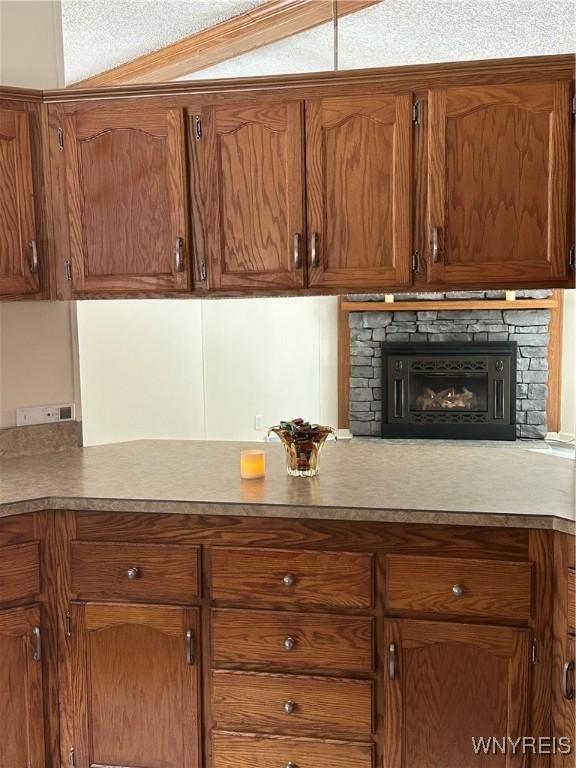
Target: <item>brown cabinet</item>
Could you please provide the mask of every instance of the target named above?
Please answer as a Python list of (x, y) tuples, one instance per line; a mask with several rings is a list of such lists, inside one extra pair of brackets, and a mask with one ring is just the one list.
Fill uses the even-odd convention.
[(448, 286), (473, 285), (524, 284), (566, 280), (568, 276), (571, 115), (570, 110), (570, 84), (566, 82), (535, 82), (522, 84), (461, 86), (435, 89), (429, 92), (427, 251), (429, 283)]
[(77, 768), (89, 768), (94, 765), (111, 766), (139, 766), (143, 768), (198, 768), (200, 764), (199, 719), (199, 610), (151, 605), (76, 604), (72, 606), (73, 652), (75, 755)]
[(376, 288), (409, 286), (412, 281), (412, 146), (413, 142), (412, 93), (371, 96), (360, 96), (320, 99), (307, 102), (306, 114), (307, 202), (308, 209), (309, 283), (310, 287), (353, 288)]
[[(530, 734), (529, 715), (530, 688), (529, 659), (530, 638), (528, 630), (501, 627), (405, 620), (385, 620), (385, 635), (387, 666), (384, 705), (385, 718), (384, 761), (386, 768), (461, 768), (489, 758), (474, 755), (473, 740), (493, 736), (514, 738)], [(498, 754), (490, 758), (488, 764), (498, 766), (524, 765), (521, 756), (512, 760), (508, 755)]]
[(29, 116), (26, 110), (0, 108), (0, 296), (33, 294), (39, 291), (38, 239), (35, 212), (35, 196)]
[(188, 214), (185, 163), (184, 119), (182, 110), (175, 108), (120, 106), (98, 101), (92, 104), (75, 103), (61, 107), (61, 145), (65, 160), (66, 203), (69, 221), (70, 258), (67, 272), (76, 294), (166, 292), (187, 290), (190, 286), (190, 261), (191, 247), (188, 237)]
[(35, 606), (0, 611), (0, 765), (4, 768), (39, 768), (45, 764), (44, 747), (43, 697), (40, 607)]
[(210, 287), (226, 290), (249, 288), (271, 289), (302, 288), (305, 284), (304, 141), (303, 104), (299, 100), (258, 104), (252, 102), (231, 106), (214, 106), (190, 115), (192, 151), (192, 197), (199, 257), (208, 265)]

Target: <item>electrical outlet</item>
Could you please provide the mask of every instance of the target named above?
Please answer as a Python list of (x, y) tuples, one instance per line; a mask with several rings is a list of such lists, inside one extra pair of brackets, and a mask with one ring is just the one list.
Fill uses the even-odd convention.
[(16, 420), (17, 426), (23, 426), (64, 421), (70, 421), (74, 420), (75, 412), (74, 404), (65, 404), (61, 405), (55, 405), (18, 408), (16, 411)]
[(263, 430), (263, 415), (259, 414), (256, 414), (254, 418), (254, 430), (259, 431)]

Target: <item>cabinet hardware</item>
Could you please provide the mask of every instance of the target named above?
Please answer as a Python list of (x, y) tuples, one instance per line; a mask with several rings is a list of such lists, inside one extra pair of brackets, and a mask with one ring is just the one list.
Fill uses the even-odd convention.
[(193, 651), (193, 633), (191, 629), (186, 631), (186, 662), (188, 666), (193, 666), (195, 661)]
[(414, 101), (412, 108), (412, 121), (415, 126), (420, 126), (420, 101)]
[(70, 260), (66, 260), (64, 266), (65, 275), (65, 279), (68, 281), (72, 281), (72, 275), (71, 264)]
[(66, 637), (70, 638), (72, 635), (72, 623), (70, 610), (66, 612), (65, 621), (65, 631)]
[(69, 748), (69, 768), (76, 768), (75, 751), (74, 747)]
[(290, 700), (286, 702), (285, 702), (283, 706), (283, 710), (286, 715), (291, 715), (295, 712), (296, 708), (296, 705), (294, 701)]
[(33, 655), (33, 660), (39, 663), (42, 659), (42, 648), (41, 631), (39, 626), (36, 626), (31, 630), (35, 640), (35, 647)]
[(283, 641), (283, 646), (286, 651), (291, 651), (295, 648), (296, 644), (296, 640), (292, 637), (288, 637)]
[(572, 271), (576, 270), (576, 246), (572, 245), (569, 250), (569, 266)]
[(562, 683), (561, 688), (563, 697), (567, 700), (571, 700), (574, 699), (575, 693), (574, 688), (570, 685), (569, 680), (569, 676), (573, 671), (574, 673), (575, 665), (574, 659), (565, 663), (563, 667), (562, 678)]
[(397, 676), (397, 649), (395, 643), (389, 643), (389, 666), (388, 664), (389, 671), (389, 677), (392, 681), (396, 680)]
[(531, 660), (533, 665), (536, 665), (538, 662), (538, 641), (535, 639), (533, 639), (531, 645)]
[(285, 768), (298, 768), (298, 766), (294, 763), (291, 761), (286, 764)]
[(294, 586), (295, 582), (295, 577), (291, 574), (286, 574), (283, 578), (283, 582), (284, 586), (289, 588), (290, 587)]
[(573, 118), (576, 118), (576, 94), (572, 99), (572, 114)]
[(439, 262), (440, 258), (439, 228), (440, 227), (435, 226), (432, 230), (432, 254), (433, 262), (435, 263)]
[(301, 269), (300, 244), (301, 237), (300, 233), (295, 233), (293, 239), (293, 263), (295, 269)]
[(312, 232), (310, 245), (311, 251), (311, 265), (313, 269), (319, 267), (318, 246), (317, 248), (318, 240), (318, 236), (317, 232)]
[(128, 579), (133, 581), (134, 580), (138, 579), (140, 575), (139, 569), (136, 567), (129, 567), (126, 573)]
[(420, 252), (417, 250), (415, 250), (412, 255), (412, 271), (417, 274), (421, 273), (420, 272)]
[(207, 276), (207, 271), (206, 262), (205, 260), (202, 256), (199, 261), (199, 270), (200, 278), (201, 282), (206, 282)]
[(452, 587), (452, 594), (456, 597), (462, 597), (464, 593), (464, 588), (459, 584), (454, 584)]
[(57, 138), (58, 148), (60, 152), (64, 151), (64, 135), (63, 130), (60, 126), (57, 130)]
[(202, 136), (202, 121), (200, 115), (194, 115), (194, 137), (197, 142), (201, 140)]
[(30, 273), (34, 274), (38, 273), (38, 257), (37, 244), (35, 239), (29, 240), (29, 247), (31, 248), (32, 254), (30, 265)]
[(184, 272), (183, 247), (183, 238), (177, 237), (175, 241), (175, 254), (176, 272)]

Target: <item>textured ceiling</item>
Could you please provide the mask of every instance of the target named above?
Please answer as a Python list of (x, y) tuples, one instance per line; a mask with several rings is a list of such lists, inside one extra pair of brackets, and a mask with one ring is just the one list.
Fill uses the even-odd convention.
[(262, 0), (62, 0), (62, 17), (66, 82), (70, 83), (88, 77), (166, 45), (259, 5)]

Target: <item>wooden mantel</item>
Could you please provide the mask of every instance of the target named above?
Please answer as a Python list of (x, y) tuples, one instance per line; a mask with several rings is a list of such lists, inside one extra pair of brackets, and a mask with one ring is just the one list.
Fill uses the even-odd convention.
[(466, 309), (470, 310), (487, 309), (500, 310), (551, 309), (551, 317), (549, 328), (550, 339), (548, 350), (548, 381), (549, 393), (547, 406), (549, 431), (557, 432), (560, 427), (562, 367), (563, 291), (556, 289), (550, 299), (489, 300), (447, 300), (381, 301), (352, 301), (343, 296), (339, 300), (338, 356), (338, 429), (347, 429), (349, 425), (350, 332), (348, 315), (352, 312), (366, 312), (442, 310), (442, 311)]

